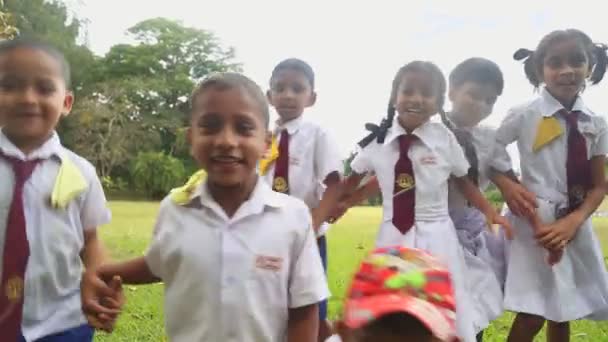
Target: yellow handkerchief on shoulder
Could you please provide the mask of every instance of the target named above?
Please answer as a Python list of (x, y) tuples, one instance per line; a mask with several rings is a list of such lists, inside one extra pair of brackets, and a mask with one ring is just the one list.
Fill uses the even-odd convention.
[(189, 203), (193, 192), (205, 181), (206, 177), (206, 172), (201, 169), (192, 175), (186, 183), (186, 184), (181, 187), (175, 188), (170, 192), (171, 200), (175, 203), (179, 205), (185, 205)]
[(57, 177), (56, 178), (51, 197), (51, 204), (53, 208), (60, 209), (65, 209), (71, 201), (87, 189), (88, 185), (86, 180), (79, 169), (69, 157), (63, 156)]
[(265, 157), (260, 160), (259, 169), (260, 175), (265, 175), (268, 171), (271, 165), (275, 162), (279, 155), (279, 151), (277, 138), (273, 134), (270, 150)]
[(560, 124), (557, 118), (553, 116), (549, 117), (543, 117), (538, 126), (536, 135), (533, 147), (533, 151), (536, 152), (541, 148), (554, 140), (563, 134), (563, 129)]

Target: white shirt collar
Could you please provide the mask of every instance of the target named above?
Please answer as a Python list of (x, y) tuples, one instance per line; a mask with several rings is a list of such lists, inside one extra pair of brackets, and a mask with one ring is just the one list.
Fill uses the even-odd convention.
[[(550, 117), (556, 114), (561, 110), (565, 109), (563, 105), (544, 88), (540, 92), (541, 102), (541, 112), (544, 117)], [(579, 111), (585, 114), (590, 117), (595, 116), (595, 113), (588, 108), (584, 103), (582, 97), (578, 96), (572, 108), (573, 111)]]
[[(417, 136), (423, 143), (429, 147), (433, 147), (435, 143), (433, 137), (431, 133), (431, 128), (432, 124), (430, 120), (427, 121), (415, 129), (412, 134)], [(401, 126), (397, 119), (397, 116), (395, 116), (391, 127), (386, 137), (384, 144), (390, 144), (394, 140), (396, 140), (399, 136), (408, 134), (406, 130)]]
[[(273, 191), (270, 187), (262, 178), (258, 176), (254, 189), (249, 199), (242, 203), (237, 212), (233, 218), (242, 217), (263, 212), (266, 207), (277, 208), (283, 207), (284, 201), (283, 195)], [(204, 182), (193, 192), (190, 198), (190, 205), (200, 205), (215, 210), (220, 210), (220, 207), (210, 194), (208, 190), (207, 182)]]
[(286, 129), (290, 136), (296, 133), (301, 127), (304, 121), (304, 119), (303, 114), (298, 117), (283, 124), (279, 124), (278, 120), (277, 123), (277, 131), (279, 131), (283, 129)]
[(7, 155), (22, 160), (43, 159), (48, 159), (52, 157), (55, 157), (61, 160), (64, 154), (63, 153), (64, 149), (58, 135), (55, 131), (46, 142), (26, 156), (22, 151), (11, 142), (0, 129), (0, 150)]

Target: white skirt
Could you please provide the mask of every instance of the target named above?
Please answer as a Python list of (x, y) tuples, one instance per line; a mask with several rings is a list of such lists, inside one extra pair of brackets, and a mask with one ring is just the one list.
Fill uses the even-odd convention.
[(466, 267), (462, 248), (459, 243), (452, 221), (447, 217), (439, 220), (430, 222), (416, 221), (415, 225), (404, 235), (399, 232), (389, 220), (382, 223), (376, 242), (376, 247), (385, 247), (398, 245), (425, 250), (444, 262), (451, 274), (456, 304), (456, 323), (458, 334), (463, 342), (476, 342), (476, 333), (473, 322), (475, 315), (465, 280)]
[[(533, 235), (533, 229), (525, 219), (511, 216), (511, 221), (515, 231), (514, 240), (510, 242), (507, 276), (505, 286), (505, 308), (510, 311), (526, 313), (541, 316), (548, 320), (556, 322), (565, 322), (580, 319), (608, 320), (608, 277), (601, 248), (589, 218), (580, 228), (575, 237), (567, 246), (561, 261), (552, 267), (546, 261), (547, 251), (538, 245)], [(546, 223), (554, 222), (556, 204), (542, 199), (538, 199), (538, 211), (542, 221)]]
[(503, 313), (503, 293), (504, 267), (506, 260), (504, 256), (504, 235), (496, 236), (488, 230), (485, 216), (477, 209), (468, 207), (449, 212), (455, 225), (459, 241), (463, 248), (466, 267), (466, 284), (471, 297), (475, 314), (474, 325), (477, 333), (488, 327), (491, 322)]

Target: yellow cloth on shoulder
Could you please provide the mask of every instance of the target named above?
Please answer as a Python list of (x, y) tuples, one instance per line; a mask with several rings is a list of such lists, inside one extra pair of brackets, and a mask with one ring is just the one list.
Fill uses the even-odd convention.
[(279, 155), (278, 141), (276, 135), (273, 135), (270, 149), (265, 157), (260, 160), (259, 169), (260, 175), (264, 176), (269, 170), (271, 165), (275, 162)]
[(55, 182), (51, 196), (51, 204), (53, 208), (60, 209), (65, 209), (71, 201), (87, 189), (88, 185), (82, 173), (70, 158), (64, 156), (62, 159), (61, 165), (57, 176)]
[(170, 197), (173, 202), (179, 205), (185, 205), (189, 203), (192, 195), (195, 190), (205, 181), (206, 177), (206, 172), (201, 169), (192, 175), (186, 183), (186, 184), (180, 187), (172, 189), (170, 193)]
[(536, 152), (563, 134), (563, 129), (560, 124), (558, 120), (554, 115), (550, 117), (543, 117), (538, 126), (536, 135), (533, 147), (533, 151)]

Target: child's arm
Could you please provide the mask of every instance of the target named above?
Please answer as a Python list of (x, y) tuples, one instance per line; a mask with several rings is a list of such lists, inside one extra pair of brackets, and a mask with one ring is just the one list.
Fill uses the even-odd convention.
[(81, 286), (82, 307), (88, 321), (93, 327), (109, 332), (111, 332), (117, 316), (120, 312), (120, 308), (124, 305), (124, 297), (122, 291), (122, 283), (133, 284), (147, 284), (159, 281), (158, 277), (154, 276), (147, 265), (144, 257), (142, 257), (128, 261), (119, 263), (103, 265), (99, 266), (95, 269), (88, 269), (83, 276)]
[(333, 211), (342, 195), (342, 181), (339, 172), (336, 171), (331, 173), (326, 177), (325, 182), (326, 188), (318, 207), (311, 210), (311, 213), (313, 221), (313, 227), (316, 233), (322, 224), (330, 219), (332, 211)]
[(307, 306), (289, 309), (288, 320), (288, 342), (312, 342), (317, 341), (318, 336), (319, 322), (318, 304), (313, 304)]
[(570, 241), (584, 222), (595, 212), (604, 199), (606, 192), (606, 181), (604, 171), (606, 156), (594, 156), (591, 160), (591, 174), (592, 188), (587, 194), (582, 204), (575, 210), (566, 216), (549, 225), (544, 226), (537, 234), (537, 238), (542, 245), (549, 249), (558, 249)]
[(372, 176), (364, 185), (359, 187), (349, 196), (345, 198), (345, 204), (347, 208), (353, 207), (354, 206), (369, 198), (374, 196), (380, 193), (380, 189), (378, 181), (376, 176)]
[(537, 207), (536, 199), (536, 195), (532, 192), (526, 189), (516, 178), (512, 170), (503, 173), (493, 170), (492, 175), (492, 182), (497, 186), (509, 208), (514, 215), (522, 217), (529, 217), (533, 216)]
[(457, 186), (466, 199), (474, 206), (480, 210), (485, 215), (488, 222), (500, 225), (505, 229), (507, 238), (512, 238), (512, 229), (509, 221), (497, 213), (493, 206), (484, 198), (479, 189), (467, 176), (462, 177), (455, 177), (453, 178)]
[(88, 229), (84, 231), (84, 246), (82, 250), (80, 255), (86, 270), (95, 269), (107, 260), (107, 255), (106, 250), (101, 240), (98, 238), (97, 229), (93, 228), (94, 229)]

